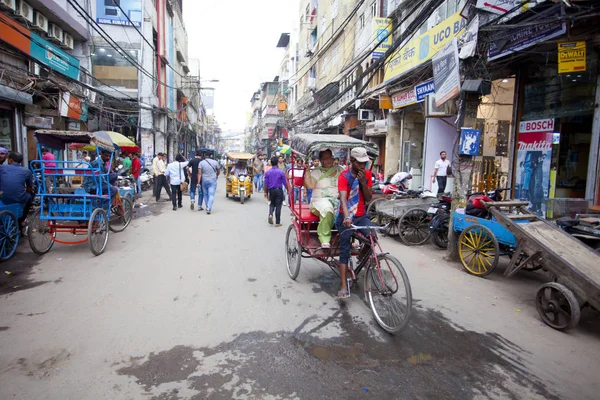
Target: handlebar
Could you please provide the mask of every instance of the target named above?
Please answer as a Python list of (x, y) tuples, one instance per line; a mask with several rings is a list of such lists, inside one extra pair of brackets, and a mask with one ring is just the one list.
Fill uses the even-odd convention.
[(383, 226), (358, 226), (353, 224), (349, 229), (352, 230), (360, 230), (364, 229), (371, 230), (383, 230), (388, 228), (391, 223), (391, 222)]

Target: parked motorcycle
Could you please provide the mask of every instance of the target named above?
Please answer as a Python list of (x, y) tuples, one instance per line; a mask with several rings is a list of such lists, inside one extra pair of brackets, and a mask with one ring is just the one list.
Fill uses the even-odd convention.
[(433, 215), (430, 225), (431, 238), (433, 243), (440, 248), (446, 249), (448, 245), (448, 235), (452, 197), (442, 196), (438, 204), (432, 204), (428, 211), (429, 215)]
[(154, 179), (151, 173), (146, 169), (144, 169), (140, 176), (142, 191), (147, 190), (148, 190), (154, 187)]

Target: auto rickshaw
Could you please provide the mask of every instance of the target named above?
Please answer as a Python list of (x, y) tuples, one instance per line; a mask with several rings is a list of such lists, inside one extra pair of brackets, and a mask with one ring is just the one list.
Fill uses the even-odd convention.
[[(226, 170), (226, 197), (239, 197), (241, 205), (244, 203), (246, 198), (250, 198), (253, 193), (253, 169), (252, 160), (254, 159), (254, 155), (249, 153), (227, 153)], [(234, 175), (234, 168), (237, 164), (239, 168), (246, 168), (246, 173)]]

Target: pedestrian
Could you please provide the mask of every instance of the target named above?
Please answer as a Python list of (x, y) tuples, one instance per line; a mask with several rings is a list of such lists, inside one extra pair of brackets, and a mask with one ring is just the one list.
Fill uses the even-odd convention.
[(81, 156), (81, 160), (84, 162), (91, 162), (91, 159), (88, 154), (88, 151), (83, 150)]
[(287, 186), (287, 179), (284, 171), (278, 168), (277, 169), (278, 157), (272, 157), (271, 162), (272, 168), (265, 173), (264, 182), (264, 194), (265, 198), (270, 200), (269, 209), (268, 223), (273, 225), (273, 213), (275, 213), (275, 227), (281, 227), (281, 210), (284, 199), (283, 188)]
[(130, 173), (132, 164), (132, 161), (129, 154), (127, 153), (123, 153), (122, 156), (122, 164), (124, 168), (122, 172), (122, 174), (126, 174)]
[(255, 188), (258, 192), (262, 192), (263, 190), (264, 166), (261, 155), (257, 155), (254, 160), (253, 164), (254, 174), (254, 182)]
[(172, 194), (165, 175), (166, 171), (166, 162), (165, 164), (166, 156), (164, 153), (159, 153), (157, 157), (156, 168), (153, 164), (153, 172), (155, 175), (156, 185), (155, 196), (157, 203), (160, 199), (160, 197), (163, 187), (166, 190), (169, 200), (172, 200)]
[(2, 147), (0, 147), (0, 165), (8, 165), (8, 160), (9, 152), (6, 148)]
[[(217, 161), (211, 158), (204, 158), (199, 164), (199, 181), (201, 182), (202, 186), (203, 197), (205, 202), (207, 214), (211, 214), (214, 202), (214, 199), (217, 186), (217, 180), (220, 173), (219, 165)], [(198, 211), (202, 211), (201, 203)]]
[(142, 171), (141, 165), (140, 156), (138, 152), (133, 153), (133, 158), (131, 166), (131, 174), (135, 180), (136, 186), (136, 198), (141, 198), (142, 189), (141, 184), (141, 169)]
[(445, 151), (441, 151), (440, 154), (440, 160), (436, 161), (435, 166), (432, 182), (437, 182), (438, 186), (438, 195), (445, 193), (446, 186), (447, 182), (447, 176), (451, 175), (451, 171), (450, 162), (446, 158), (447, 155)]
[(339, 161), (340, 161), (338, 157), (335, 157), (334, 160), (334, 166), (339, 166)]
[(181, 154), (177, 154), (175, 160), (166, 167), (165, 178), (168, 178), (171, 186), (171, 196), (173, 207), (173, 211), (183, 207), (182, 202), (182, 186), (185, 182), (184, 175), (184, 169), (189, 164)]
[(203, 210), (202, 205), (203, 199), (202, 190), (199, 171), (199, 165), (202, 160), (202, 152), (198, 149), (195, 153), (195, 158), (190, 161), (187, 168), (189, 172), (190, 178), (190, 210), (194, 210), (194, 204), (196, 193), (196, 189), (198, 192), (198, 210), (201, 211)]

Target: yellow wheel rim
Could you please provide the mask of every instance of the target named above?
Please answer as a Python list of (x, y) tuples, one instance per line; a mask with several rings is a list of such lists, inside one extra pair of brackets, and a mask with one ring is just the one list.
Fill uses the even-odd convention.
[(470, 229), (462, 235), (459, 244), (459, 256), (464, 267), (473, 275), (484, 275), (488, 273), (493, 269), (496, 256), (496, 252), (494, 240), (488, 233), (482, 229)]

